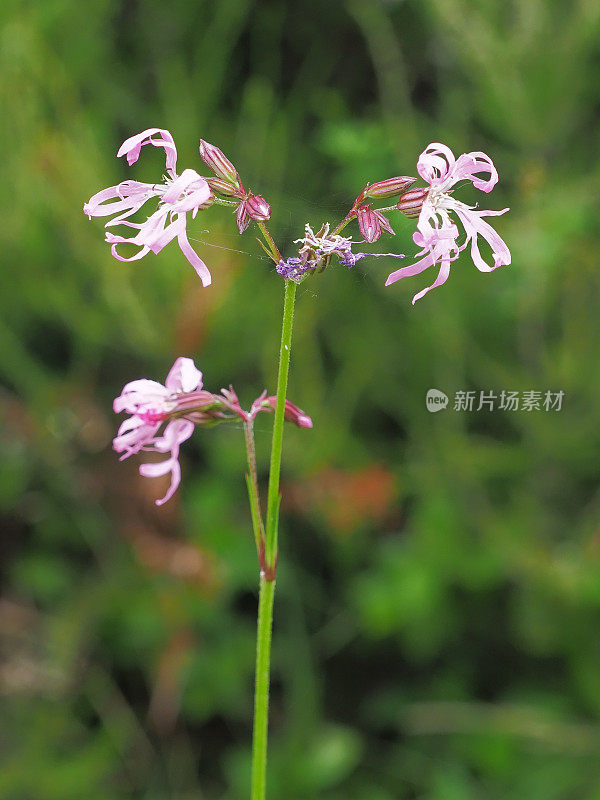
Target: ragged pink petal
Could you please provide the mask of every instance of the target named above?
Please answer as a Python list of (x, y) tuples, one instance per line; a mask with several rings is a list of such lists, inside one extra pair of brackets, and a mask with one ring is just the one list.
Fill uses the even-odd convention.
[(171, 472), (171, 484), (165, 496), (161, 499), (156, 501), (156, 505), (162, 505), (170, 499), (180, 484), (181, 478), (181, 470), (178, 459), (180, 445), (192, 435), (195, 426), (191, 421), (184, 419), (177, 419), (168, 423), (162, 437), (156, 437), (153, 442), (153, 448), (159, 452), (170, 452), (170, 457), (163, 462), (143, 464), (139, 467), (140, 474), (146, 477), (159, 477)]
[(451, 171), (455, 163), (455, 158), (450, 148), (440, 143), (434, 143), (429, 144), (420, 156), (417, 163), (417, 170), (420, 176), (431, 185), (444, 181), (447, 176)]
[(202, 372), (196, 368), (193, 359), (185, 357), (178, 357), (174, 363), (165, 381), (165, 387), (170, 390), (176, 392), (191, 392), (201, 389), (202, 385)]
[(204, 287), (210, 286), (212, 280), (210, 272), (204, 261), (200, 258), (190, 244), (185, 229), (178, 234), (178, 243), (182, 252), (186, 258), (193, 267), (200, 278)]
[[(508, 247), (500, 235), (481, 217), (488, 216), (498, 216), (505, 213), (510, 209), (506, 208), (499, 211), (486, 211), (456, 209), (456, 213), (460, 217), (467, 235), (465, 246), (470, 242), (471, 246), (471, 256), (475, 265), (480, 271), (489, 272), (500, 266), (511, 265), (511, 255)], [(482, 236), (491, 247), (494, 264), (490, 266), (482, 257), (477, 242), (478, 236)]]
[(164, 497), (155, 501), (156, 505), (160, 506), (167, 502), (174, 494), (181, 482), (181, 469), (177, 456), (173, 456), (161, 462), (141, 464), (139, 467), (140, 474), (145, 477), (161, 477), (171, 472), (171, 483)]
[(386, 286), (391, 284), (402, 278), (412, 276), (420, 273), (432, 266), (439, 263), (441, 267), (438, 276), (433, 284), (415, 295), (412, 301), (413, 305), (419, 299), (432, 289), (444, 283), (449, 275), (451, 262), (458, 258), (460, 250), (456, 242), (459, 232), (457, 226), (450, 223), (437, 228), (423, 225), (426, 235), (419, 231), (414, 234), (413, 238), (416, 244), (423, 248), (418, 255), (423, 257), (413, 264), (399, 269), (390, 274), (386, 282)]
[[(156, 128), (150, 128), (125, 140), (117, 152), (118, 157), (125, 155), (130, 166), (138, 160), (142, 146), (150, 144), (156, 147), (162, 147), (165, 149), (166, 161), (166, 167), (168, 171), (175, 171), (177, 158), (177, 152), (173, 137), (168, 130)], [(154, 137), (158, 134), (158, 139)]]
[(115, 413), (120, 413), (124, 411), (131, 414), (135, 414), (139, 409), (163, 403), (170, 393), (166, 387), (155, 381), (146, 379), (139, 379), (126, 384), (123, 389), (120, 396), (115, 399), (113, 403), (113, 409)]
[[(122, 423), (113, 442), (113, 447), (123, 459), (143, 450), (170, 454), (169, 458), (157, 464), (142, 465), (140, 471), (142, 475), (155, 476), (171, 473), (171, 485), (165, 497), (158, 501), (159, 506), (170, 498), (179, 484), (181, 475), (178, 459), (180, 445), (192, 435), (196, 424), (205, 424), (222, 418), (216, 397), (201, 390), (202, 374), (196, 367), (192, 359), (180, 357), (173, 364), (164, 385), (152, 380), (142, 379), (132, 381), (125, 385), (120, 396), (116, 398), (113, 405), (115, 412), (125, 411), (132, 415)], [(160, 436), (160, 428), (167, 422)]]
[(138, 417), (130, 417), (122, 423), (116, 436), (113, 441), (113, 448), (116, 452), (121, 454), (120, 461), (150, 446), (159, 428), (160, 422), (151, 424)]
[[(490, 157), (484, 153), (479, 151), (474, 151), (469, 153), (461, 155), (458, 159), (452, 171), (452, 184), (457, 183), (459, 180), (466, 179), (472, 182), (475, 188), (487, 193), (491, 191), (498, 182), (498, 173)], [(488, 173), (490, 177), (486, 180), (475, 176), (481, 173)]]

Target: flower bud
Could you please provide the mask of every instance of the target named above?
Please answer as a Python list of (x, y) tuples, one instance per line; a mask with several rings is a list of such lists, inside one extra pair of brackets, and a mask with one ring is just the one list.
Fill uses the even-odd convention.
[(244, 233), (250, 223), (250, 218), (247, 211), (247, 199), (243, 199), (239, 204), (236, 211), (236, 220), (237, 224), (240, 234)]
[(261, 196), (249, 194), (246, 200), (246, 211), (249, 216), (256, 221), (264, 221), (269, 219), (271, 211), (269, 203)]
[(213, 191), (229, 197), (244, 197), (243, 187), (237, 187), (231, 184), (231, 183), (220, 178), (215, 178), (209, 177), (205, 179)]
[(199, 150), (201, 158), (208, 167), (220, 178), (236, 186), (240, 186), (240, 181), (238, 173), (234, 166), (226, 157), (220, 149), (204, 140), (200, 140)]
[(415, 218), (419, 216), (423, 203), (429, 192), (429, 188), (418, 188), (409, 191), (402, 195), (399, 200), (396, 207), (404, 213), (408, 218)]
[(376, 182), (366, 186), (361, 194), (361, 198), (371, 198), (384, 199), (399, 195), (406, 191), (416, 180), (416, 178), (405, 176), (399, 176)]
[(377, 241), (380, 237), (383, 229), (390, 233), (394, 233), (388, 220), (381, 212), (372, 209), (368, 204), (357, 209), (357, 219), (360, 232), (364, 239), (370, 243)]
[[(311, 418), (303, 411), (295, 405), (286, 399), (284, 417), (285, 421), (290, 422), (301, 428), (312, 428), (313, 424)], [(264, 399), (263, 406), (268, 405), (273, 412), (275, 411), (277, 402), (277, 396), (271, 396)]]

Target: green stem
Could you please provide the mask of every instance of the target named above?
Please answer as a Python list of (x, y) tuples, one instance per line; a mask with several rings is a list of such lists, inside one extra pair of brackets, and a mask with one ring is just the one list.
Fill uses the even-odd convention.
[(279, 493), (279, 486), (283, 433), (285, 405), (290, 358), (296, 285), (293, 281), (287, 280), (285, 286), (284, 304), (277, 387), (277, 398), (273, 428), (267, 503), (266, 532), (266, 564), (271, 567), (276, 566), (277, 552)]
[(257, 224), (266, 241), (267, 242), (271, 252), (271, 256), (276, 264), (282, 259), (282, 255), (273, 238), (268, 230), (266, 226), (263, 222), (258, 221)]
[(345, 218), (341, 221), (331, 233), (331, 236), (339, 234), (349, 223), (356, 216), (356, 212), (354, 208), (349, 211), (349, 212)]
[[(273, 428), (267, 508), (266, 543), (261, 565), (260, 588), (258, 614), (252, 758), (251, 800), (265, 800), (267, 751), (271, 643), (277, 548), (279, 496), (279, 484), (285, 405), (289, 368), (296, 284), (288, 280), (285, 285), (285, 291), (277, 391), (277, 400)], [(258, 492), (249, 475), (248, 480), (249, 493), (257, 498)], [(260, 516), (257, 499), (253, 517)], [(255, 536), (258, 527), (255, 522)], [(247, 429), (247, 446), (249, 441)]]
[(271, 641), (275, 580), (268, 580), (261, 572), (258, 616), (255, 685), (251, 793), (251, 800), (264, 800), (266, 792), (266, 777), (268, 721)]

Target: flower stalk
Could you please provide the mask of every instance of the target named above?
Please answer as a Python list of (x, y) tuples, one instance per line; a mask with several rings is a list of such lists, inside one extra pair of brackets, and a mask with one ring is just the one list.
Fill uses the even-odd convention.
[(266, 774), (272, 625), (278, 545), (279, 485), (287, 386), (289, 370), (296, 285), (292, 280), (286, 280), (285, 286), (284, 304), (275, 413), (272, 442), (269, 479), (265, 549), (261, 565), (257, 634), (252, 761), (251, 800), (265, 800)]
[(277, 397), (272, 439), (267, 505), (266, 536), (266, 562), (268, 566), (274, 569), (276, 565), (277, 555), (279, 496), (279, 485), (285, 409), (285, 401), (287, 389), (290, 360), (296, 285), (293, 281), (287, 280), (285, 284), (284, 304), (280, 350), (277, 389)]
[(270, 667), (273, 610), (275, 587), (275, 581), (267, 579), (261, 571), (259, 596), (255, 682), (253, 739), (252, 753), (251, 800), (264, 800), (266, 795), (266, 772), (267, 756)]

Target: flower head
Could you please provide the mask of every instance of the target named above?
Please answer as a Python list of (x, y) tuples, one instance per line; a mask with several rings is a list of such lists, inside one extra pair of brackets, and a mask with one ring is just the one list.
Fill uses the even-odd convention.
[[(192, 359), (181, 357), (176, 359), (163, 385), (153, 380), (141, 379), (127, 383), (112, 405), (115, 413), (125, 412), (130, 415), (121, 425), (113, 442), (113, 449), (121, 455), (121, 460), (145, 450), (170, 454), (164, 461), (140, 465), (139, 471), (145, 477), (156, 477), (171, 474), (171, 483), (166, 495), (155, 503), (161, 505), (171, 498), (181, 482), (179, 455), (180, 445), (190, 438), (196, 426), (205, 427), (229, 420), (240, 419), (245, 422), (252, 422), (258, 413), (275, 411), (276, 397), (267, 397), (266, 390), (254, 401), (249, 411), (243, 410), (232, 386), (216, 394), (202, 389), (202, 374), (196, 367)], [(286, 399), (285, 404), (285, 420), (303, 428), (312, 428), (312, 421), (303, 411)]]
[[(105, 224), (106, 228), (122, 225), (139, 230), (134, 237), (126, 237), (106, 231), (106, 240), (111, 246), (112, 256), (121, 261), (132, 261), (140, 259), (150, 252), (159, 253), (172, 239), (177, 239), (180, 249), (196, 271), (205, 287), (211, 283), (210, 273), (206, 265), (190, 245), (186, 231), (188, 213), (195, 217), (199, 210), (208, 206), (214, 201), (213, 191), (205, 179), (192, 169), (186, 169), (179, 175), (176, 170), (177, 152), (172, 135), (167, 130), (151, 128), (127, 139), (118, 150), (117, 157), (126, 156), (129, 166), (137, 161), (142, 147), (148, 144), (164, 148), (166, 159), (166, 174), (160, 183), (151, 184), (130, 180), (103, 190), (94, 195), (83, 207), (84, 212), (90, 218), (116, 215)], [(158, 208), (143, 222), (133, 222), (129, 219), (151, 198), (158, 198)], [(119, 254), (118, 246), (123, 243), (135, 245), (139, 248), (133, 256), (125, 257)]]
[[(465, 154), (456, 159), (450, 149), (443, 144), (431, 143), (419, 157), (417, 168), (420, 175), (430, 186), (426, 190), (413, 189), (401, 197), (397, 207), (409, 216), (418, 215), (417, 230), (413, 236), (414, 243), (423, 249), (416, 255), (422, 257), (413, 264), (390, 273), (386, 286), (404, 277), (415, 275), (436, 264), (440, 265), (439, 273), (433, 284), (415, 295), (412, 300), (413, 304), (433, 288), (444, 283), (449, 276), (451, 263), (458, 258), (460, 252), (470, 244), (472, 260), (480, 271), (488, 272), (511, 263), (510, 252), (506, 244), (496, 232), (482, 217), (503, 215), (509, 208), (498, 211), (478, 210), (453, 198), (451, 193), (452, 187), (462, 180), (470, 180), (477, 189), (487, 193), (491, 191), (498, 181), (498, 174), (491, 159), (484, 153), (476, 151)], [(492, 248), (493, 264), (488, 264), (479, 252), (478, 236), (483, 237)], [(462, 244), (458, 244), (459, 230), (449, 213), (454, 212), (462, 224), (467, 238)]]
[[(171, 473), (171, 484), (165, 496), (156, 502), (159, 506), (172, 497), (181, 480), (181, 471), (178, 459), (180, 445), (192, 435), (195, 425), (204, 418), (209, 418), (214, 404), (212, 394), (202, 391), (202, 373), (196, 368), (191, 358), (177, 358), (163, 385), (153, 380), (142, 379), (127, 383), (113, 404), (114, 413), (127, 412), (131, 416), (122, 423), (113, 442), (113, 448), (123, 459), (141, 451), (147, 450), (170, 454), (163, 462), (140, 465), (140, 474), (149, 477), (156, 477)], [(165, 421), (166, 425), (161, 436), (159, 430)]]

